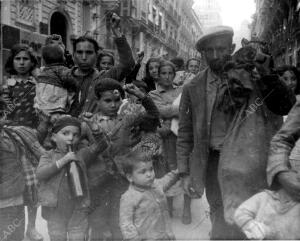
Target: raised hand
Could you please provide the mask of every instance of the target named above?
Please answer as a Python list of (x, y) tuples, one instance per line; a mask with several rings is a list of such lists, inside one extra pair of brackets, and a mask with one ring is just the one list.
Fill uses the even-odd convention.
[(128, 93), (133, 95), (140, 99), (143, 99), (141, 98), (145, 97), (145, 95), (138, 87), (133, 84), (126, 84), (124, 87), (125, 91), (128, 92)]
[(112, 31), (116, 38), (117, 37), (121, 37), (120, 26), (120, 17), (115, 13), (114, 12), (111, 16), (110, 20), (111, 26)]

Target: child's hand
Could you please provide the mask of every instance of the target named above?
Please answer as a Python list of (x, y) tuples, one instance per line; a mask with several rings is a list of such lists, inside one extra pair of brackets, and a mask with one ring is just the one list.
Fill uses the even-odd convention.
[(263, 240), (265, 238), (266, 234), (265, 229), (265, 225), (262, 223), (255, 221), (249, 221), (245, 226), (243, 229), (244, 232), (248, 239), (261, 240)]
[(78, 159), (74, 152), (68, 152), (65, 156), (57, 161), (56, 160), (56, 164), (59, 169), (66, 165), (67, 164), (72, 161), (78, 161)]
[(90, 112), (85, 112), (83, 113), (78, 117), (84, 121), (89, 122), (93, 116), (94, 115)]
[(74, 152), (69, 152), (63, 157), (67, 163), (73, 161), (78, 161), (78, 159)]
[(128, 92), (128, 93), (133, 95), (140, 99), (144, 98), (145, 96), (145, 95), (138, 87), (133, 84), (126, 84), (124, 87), (125, 91)]

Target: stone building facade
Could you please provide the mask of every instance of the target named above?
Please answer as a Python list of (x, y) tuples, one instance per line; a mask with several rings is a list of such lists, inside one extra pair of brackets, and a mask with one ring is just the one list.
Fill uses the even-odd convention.
[(69, 51), (72, 52), (72, 41), (75, 37), (86, 33), (90, 34), (92, 29), (95, 24), (96, 20), (94, 13), (101, 7), (100, 0), (3, 0), (1, 3), (1, 35), (2, 39), (1, 54), (0, 76), (3, 76), (4, 72), (3, 67), (8, 56), (10, 48), (17, 43), (25, 43), (30, 45), (34, 50), (40, 59), (41, 48), (45, 41), (47, 35), (55, 33), (61, 35), (64, 43)]
[(109, 16), (111, 12), (117, 12), (122, 18), (121, 24), (122, 30), (125, 34), (132, 49), (134, 54), (142, 50), (145, 52), (145, 61), (152, 56), (163, 56), (168, 59), (180, 55), (186, 59), (199, 55), (195, 49), (195, 43), (197, 39), (202, 32), (201, 24), (192, 9), (193, 0), (188, 0), (184, 1), (180, 0), (3, 0), (0, 1), (1, 25), (1, 40), (0, 76), (4, 75), (4, 65), (8, 57), (10, 48), (17, 43), (25, 43), (30, 45), (35, 51), (40, 59), (41, 48), (45, 41), (47, 35), (55, 33), (60, 34), (67, 49), (72, 53), (72, 39), (84, 34), (87, 34), (95, 38), (103, 48), (116, 52), (110, 27)]
[(286, 64), (292, 65), (296, 65), (300, 63), (300, 15), (300, 0), (256, 0), (256, 12), (253, 18), (251, 35), (252, 33), (252, 39), (266, 42), (275, 61), (275, 65), (278, 66)]
[(142, 50), (145, 52), (145, 59), (154, 56), (163, 56), (168, 59), (172, 58), (179, 55), (186, 59), (193, 57), (200, 56), (195, 49), (195, 44), (196, 40), (202, 32), (201, 24), (192, 8), (193, 4), (193, 0), (181, 1), (183, 0), (122, 0), (120, 6), (120, 15), (122, 16), (123, 28), (134, 52)]

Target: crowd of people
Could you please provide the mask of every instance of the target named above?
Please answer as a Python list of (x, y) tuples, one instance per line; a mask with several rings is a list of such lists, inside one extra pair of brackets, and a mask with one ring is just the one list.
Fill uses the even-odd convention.
[[(42, 66), (38, 66), (38, 61), (29, 46), (20, 44), (14, 46), (5, 66), (6, 73), (1, 90), (0, 106), (1, 110), (0, 171), (0, 240), (23, 240), (24, 234), (31, 240), (43, 240), (35, 226), (37, 208), (41, 207), (43, 217), (47, 222), (48, 233), (51, 241), (68, 240), (176, 240), (171, 224), (173, 213), (173, 196), (183, 195), (182, 221), (183, 225), (192, 223), (191, 204), (192, 198), (201, 198), (205, 190), (210, 209), (211, 239), (300, 239), (299, 222), (300, 179), (298, 173), (300, 157), (300, 115), (298, 98), (299, 86), (299, 74), (294, 66), (273, 67), (271, 56), (250, 43), (234, 53), (233, 31), (231, 27), (219, 26), (210, 29), (198, 40), (196, 47), (205, 59), (207, 67), (200, 72), (201, 60), (196, 58), (189, 59), (186, 63), (179, 57), (168, 60), (158, 57), (149, 58), (145, 66), (145, 77), (140, 80), (136, 80), (144, 55), (140, 52), (135, 62), (129, 43), (120, 31), (118, 17), (114, 13), (111, 23), (119, 58), (117, 66), (113, 54), (103, 50), (94, 39), (88, 36), (82, 36), (73, 41), (73, 57), (67, 52), (60, 35), (50, 35), (42, 49)], [(25, 205), (28, 211), (27, 226), (25, 233)]]

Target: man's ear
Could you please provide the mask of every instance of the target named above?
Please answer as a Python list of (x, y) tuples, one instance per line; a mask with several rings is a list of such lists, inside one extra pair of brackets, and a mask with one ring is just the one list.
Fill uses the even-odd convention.
[(236, 44), (233, 43), (231, 46), (231, 53), (232, 55), (236, 47)]

